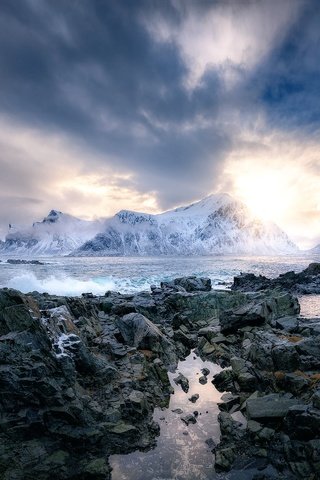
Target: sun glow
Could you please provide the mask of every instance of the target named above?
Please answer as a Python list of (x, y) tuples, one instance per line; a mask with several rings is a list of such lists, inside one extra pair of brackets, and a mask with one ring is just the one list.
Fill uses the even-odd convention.
[(292, 192), (288, 181), (282, 172), (274, 170), (264, 170), (259, 168), (256, 172), (251, 170), (238, 176), (235, 181), (235, 192), (244, 202), (250, 209), (252, 213), (263, 219), (277, 221), (283, 219), (289, 210), (292, 199)]

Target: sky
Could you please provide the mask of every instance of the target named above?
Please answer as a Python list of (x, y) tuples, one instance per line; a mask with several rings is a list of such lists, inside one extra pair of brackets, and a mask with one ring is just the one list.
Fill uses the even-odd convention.
[(154, 213), (198, 200), (211, 193), (227, 192), (246, 203), (257, 216), (275, 221), (302, 248), (311, 248), (320, 241), (320, 2), (316, 0), (54, 0), (0, 0), (0, 238), (6, 234), (8, 224), (27, 224), (42, 218), (53, 208), (87, 219), (109, 216), (124, 208)]

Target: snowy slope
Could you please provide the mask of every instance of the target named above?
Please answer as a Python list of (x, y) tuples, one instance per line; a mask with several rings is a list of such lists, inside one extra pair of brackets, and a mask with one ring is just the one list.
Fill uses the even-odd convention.
[(58, 211), (53, 210), (40, 222), (36, 222), (30, 227), (16, 229), (11, 227), (6, 237), (5, 242), (0, 243), (0, 253), (6, 254), (23, 255), (29, 254), (36, 255), (46, 255), (67, 254), (81, 246), (85, 242), (91, 238), (101, 230), (102, 226), (101, 222), (95, 221), (86, 221)]
[(305, 253), (310, 254), (310, 253), (313, 254), (320, 254), (320, 244), (311, 249), (306, 251)]
[(196, 203), (157, 215), (153, 215), (125, 210), (119, 212), (105, 223), (106, 229), (94, 237), (79, 248), (72, 254), (81, 256), (92, 255), (102, 256), (123, 255), (198, 255), (224, 254), (265, 254), (265, 255), (294, 253), (298, 250), (283, 231), (273, 223), (267, 223), (253, 217), (245, 206), (225, 193), (220, 195), (211, 195)]

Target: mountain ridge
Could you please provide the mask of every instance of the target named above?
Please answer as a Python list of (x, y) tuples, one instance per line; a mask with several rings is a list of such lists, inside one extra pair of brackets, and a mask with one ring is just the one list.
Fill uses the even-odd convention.
[(253, 216), (245, 205), (227, 194), (212, 194), (199, 201), (157, 214), (152, 214), (123, 209), (110, 218), (99, 221), (86, 221), (53, 209), (41, 222), (34, 222), (32, 226), (16, 230), (11, 229), (4, 242), (0, 243), (0, 253), (50, 255), (100, 256), (214, 255), (219, 254), (259, 254), (263, 255), (295, 253), (299, 249), (278, 226), (271, 222), (265, 222)]
[(76, 250), (72, 255), (79, 256), (126, 256), (134, 255), (149, 256), (158, 255), (191, 255), (232, 254), (262, 254), (293, 253), (299, 250), (281, 229), (271, 222), (264, 222), (252, 216), (244, 204), (235, 200), (228, 194), (212, 194), (197, 202), (158, 214), (149, 214), (123, 209), (105, 223), (105, 231), (100, 233)]

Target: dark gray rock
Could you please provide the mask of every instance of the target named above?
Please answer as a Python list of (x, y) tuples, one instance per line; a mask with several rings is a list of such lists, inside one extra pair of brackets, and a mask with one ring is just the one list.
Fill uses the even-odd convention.
[(145, 349), (158, 352), (162, 343), (167, 343), (166, 339), (157, 326), (153, 324), (150, 320), (141, 314), (137, 313), (130, 313), (116, 320), (117, 325), (125, 343), (132, 346), (142, 349)]
[(193, 402), (191, 403), (196, 403), (196, 402), (199, 398), (199, 394), (196, 394), (192, 395), (189, 399), (189, 401)]
[(195, 424), (197, 422), (196, 417), (194, 414), (188, 414), (182, 417), (181, 416), (181, 420), (188, 426), (191, 422), (191, 424)]
[(254, 399), (248, 399), (246, 406), (248, 418), (253, 420), (268, 421), (276, 419), (281, 419), (285, 417), (291, 407), (295, 406), (300, 403), (298, 400), (291, 398), (286, 397), (282, 395), (276, 394), (270, 394)]
[(173, 380), (176, 384), (181, 386), (182, 390), (186, 393), (188, 392), (189, 388), (189, 382), (187, 378), (181, 373), (179, 373), (178, 376), (173, 379)]
[(203, 385), (207, 383), (207, 381), (208, 381), (206, 376), (202, 375), (204, 376), (199, 377), (199, 383)]

